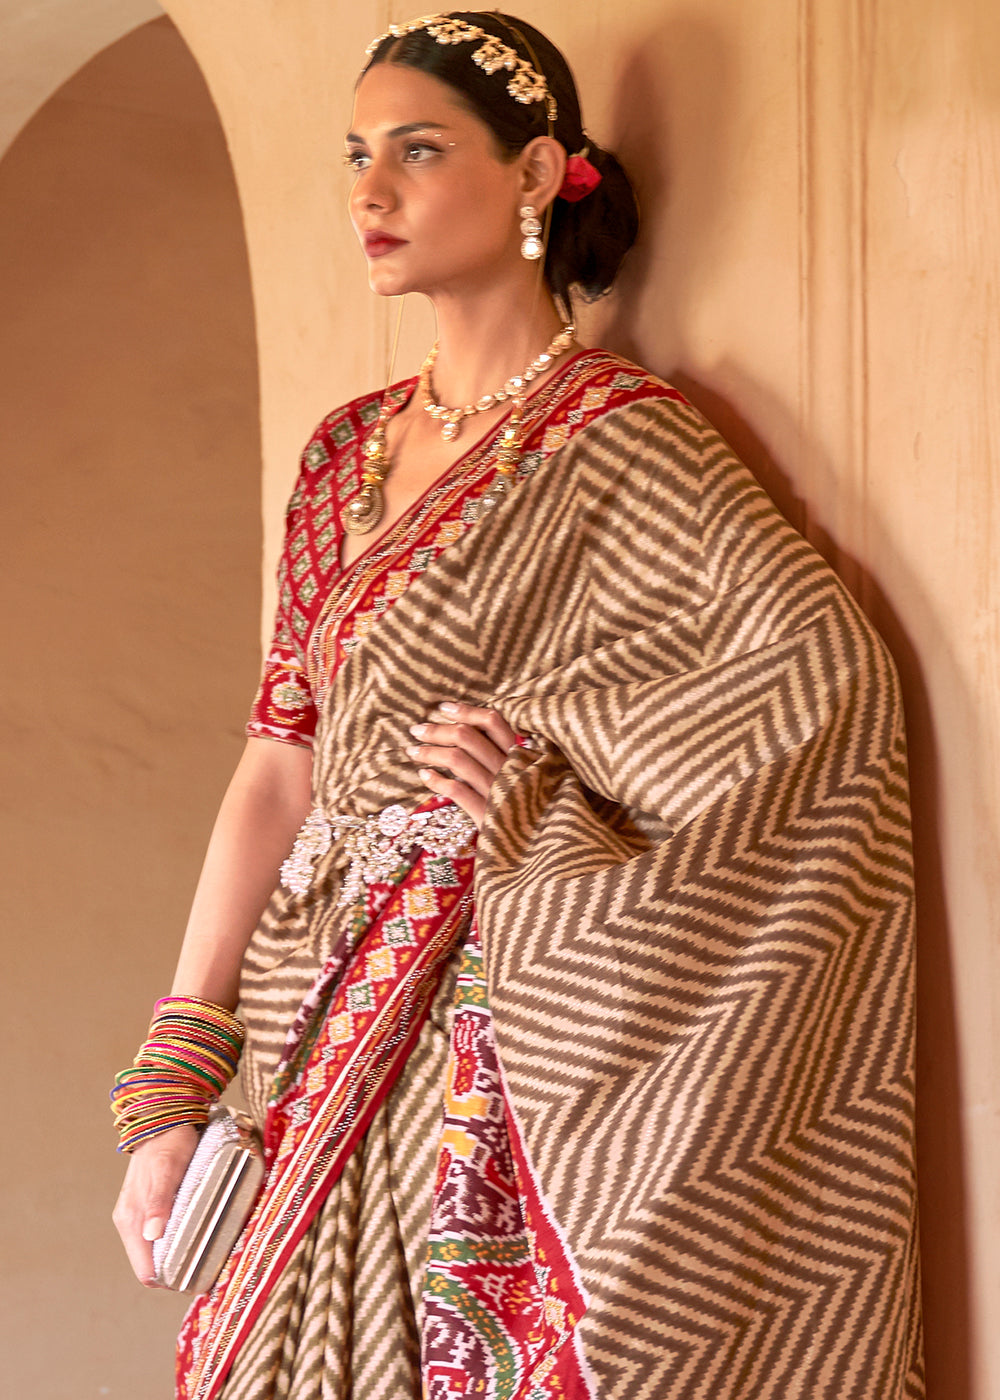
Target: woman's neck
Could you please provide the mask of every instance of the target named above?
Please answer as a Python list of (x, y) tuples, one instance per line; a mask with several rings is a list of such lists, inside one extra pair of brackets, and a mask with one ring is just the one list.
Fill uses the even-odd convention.
[(546, 287), (535, 296), (533, 288), (525, 297), (513, 300), (509, 295), (484, 295), (474, 301), (435, 299), (438, 327), (438, 353), (433, 372), (434, 393), (438, 402), (454, 407), (473, 402), (498, 389), (512, 376), (521, 373), (544, 350), (561, 328), (562, 320)]

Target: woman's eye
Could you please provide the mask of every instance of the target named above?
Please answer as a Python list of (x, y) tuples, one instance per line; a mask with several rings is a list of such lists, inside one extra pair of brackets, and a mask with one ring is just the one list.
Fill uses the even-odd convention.
[(406, 145), (404, 149), (404, 160), (409, 163), (418, 163), (440, 153), (438, 148), (429, 144), (420, 142), (413, 142)]
[[(401, 154), (403, 163), (421, 163), (441, 153), (439, 148), (424, 142), (414, 142), (406, 143)], [(355, 150), (346, 152), (343, 157), (345, 165), (355, 173), (359, 173), (369, 167), (373, 161), (370, 153), (366, 151)]]

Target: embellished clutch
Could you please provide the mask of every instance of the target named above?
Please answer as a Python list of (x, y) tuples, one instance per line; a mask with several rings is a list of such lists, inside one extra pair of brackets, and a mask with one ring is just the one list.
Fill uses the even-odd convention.
[(152, 1244), (156, 1283), (180, 1292), (205, 1293), (212, 1286), (245, 1225), (264, 1176), (264, 1162), (260, 1143), (249, 1116), (241, 1112), (218, 1106), (211, 1113), (178, 1190), (164, 1234)]

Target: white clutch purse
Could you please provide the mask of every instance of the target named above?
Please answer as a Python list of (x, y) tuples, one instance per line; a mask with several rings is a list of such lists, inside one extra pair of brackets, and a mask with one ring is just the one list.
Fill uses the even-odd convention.
[(152, 1244), (156, 1282), (169, 1289), (192, 1293), (204, 1293), (212, 1286), (248, 1218), (264, 1176), (264, 1162), (260, 1142), (247, 1114), (217, 1106), (211, 1113), (177, 1193), (164, 1234)]

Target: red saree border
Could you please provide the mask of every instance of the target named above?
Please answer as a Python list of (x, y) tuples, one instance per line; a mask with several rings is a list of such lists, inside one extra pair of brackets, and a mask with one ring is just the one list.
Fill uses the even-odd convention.
[[(499, 1076), (505, 1104), (509, 1140), (519, 1192), (525, 1214), (533, 1258), (549, 1273), (549, 1286), (559, 1305), (564, 1307), (570, 1324), (560, 1350), (551, 1353), (551, 1371), (565, 1381), (572, 1377), (574, 1388), (563, 1392), (566, 1400), (599, 1400), (596, 1379), (586, 1361), (579, 1335), (579, 1326), (591, 1303), (582, 1275), (559, 1223), (545, 1197), (525, 1143), (524, 1132), (513, 1101), (501, 1059), (498, 1054)], [(540, 1381), (548, 1375), (547, 1371), (535, 1377)], [(562, 1353), (569, 1352), (573, 1359), (568, 1366), (569, 1358)]]
[(421, 1373), (426, 1400), (451, 1400), (454, 1396), (488, 1394), (512, 1400), (596, 1400), (578, 1342), (578, 1328), (589, 1303), (576, 1265), (546, 1205), (527, 1156), (514, 1109), (504, 1085), (488, 997), (481, 942), (474, 920), (466, 940), (458, 976), (424, 1281)]
[(189, 1308), (178, 1343), (177, 1386), (178, 1400), (215, 1400), (237, 1354), (260, 1313), (273, 1286), (399, 1074), (423, 1026), (443, 968), (472, 911), (472, 857), (450, 858), (458, 876), (451, 890), (434, 889), (440, 907), (408, 920), (416, 946), (402, 976), (394, 977), (370, 1015), (362, 1011), (360, 1029), (352, 1025), (341, 1054), (337, 1054), (338, 1017), (350, 1015), (351, 995), (366, 979), (374, 958), (399, 952), (386, 937), (423, 874), (440, 858), (421, 853), (373, 922), (336, 993), (324, 1026), (325, 1036), (314, 1046), (303, 1074), (305, 1113), (295, 1113), (296, 1102), (287, 1103), (285, 1127), (264, 1187), (246, 1229), (213, 1289)]

